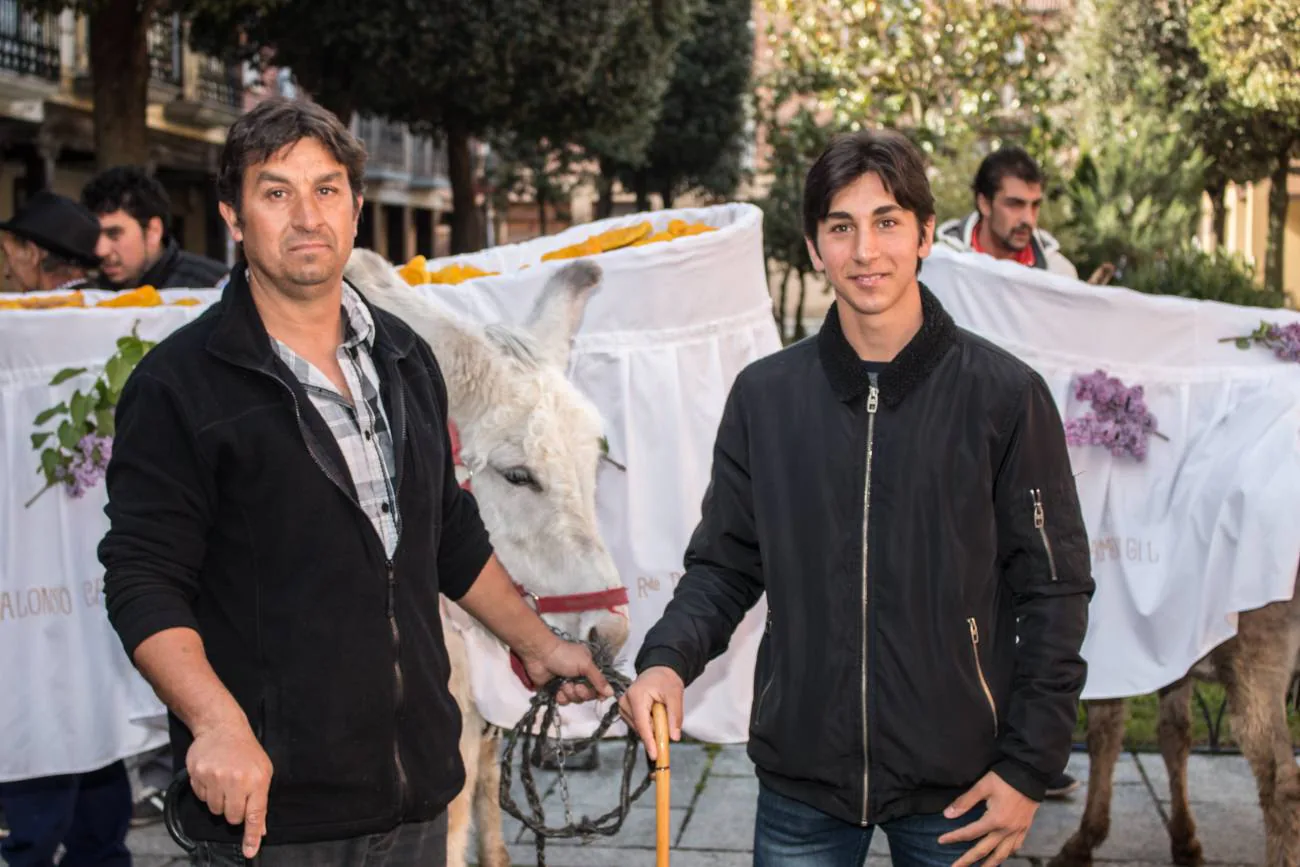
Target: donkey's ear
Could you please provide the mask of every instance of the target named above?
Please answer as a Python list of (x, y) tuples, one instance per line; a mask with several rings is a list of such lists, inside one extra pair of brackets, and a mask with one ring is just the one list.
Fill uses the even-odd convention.
[(578, 329), (589, 297), (603, 275), (600, 266), (588, 260), (580, 260), (563, 266), (548, 280), (529, 317), (526, 324), (546, 362), (562, 368), (567, 367), (571, 341)]

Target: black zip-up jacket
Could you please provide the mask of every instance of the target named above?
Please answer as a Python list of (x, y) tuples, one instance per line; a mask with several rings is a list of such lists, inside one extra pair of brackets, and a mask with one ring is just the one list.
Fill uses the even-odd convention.
[(726, 646), (736, 626), (765, 590), (770, 611), (756, 661), (748, 750), (764, 785), (848, 822), (872, 824), (909, 814), (938, 813), (991, 769), (1028, 797), (1042, 799), (1047, 781), (1067, 763), (1086, 666), (1080, 655), (1092, 590), (1089, 551), (1058, 411), (1041, 377), (1013, 356), (956, 326), (935, 297), (922, 287), (924, 327), (874, 381), (843, 335), (835, 306), (819, 334), (749, 365), (733, 384), (717, 433), (711, 479), (673, 598), (644, 641), (635, 668), (667, 665), (689, 685)]
[[(463, 785), (464, 771), (459, 752), (460, 714), (448, 687), (450, 669), (439, 617), (439, 593), (459, 599), (491, 556), (491, 546), (473, 498), (455, 483), (448, 433), (446, 388), (430, 348), (396, 318), (375, 308), (374, 358), (394, 445), (401, 538), (391, 562), (358, 501), (342, 452), (299, 382), (274, 352), (240, 268), (214, 307), (161, 342), (141, 361), (123, 390), (116, 414), (117, 434), (107, 476), (109, 531), (100, 545), (108, 613), (129, 655), (149, 636), (172, 627), (191, 627), (201, 635), (211, 666), (242, 708), (273, 764), (266, 843), (309, 842), (384, 832), (402, 822), (436, 819)], [(237, 842), (241, 834), (187, 792), (180, 814), (186, 833), (198, 840)], [(182, 768), (193, 737), (173, 715), (170, 727), (176, 767)]]
[(230, 269), (224, 263), (181, 249), (176, 239), (169, 238), (159, 259), (141, 277), (135, 286), (115, 287), (121, 289), (129, 289), (142, 285), (150, 285), (157, 289), (172, 288), (213, 288)]

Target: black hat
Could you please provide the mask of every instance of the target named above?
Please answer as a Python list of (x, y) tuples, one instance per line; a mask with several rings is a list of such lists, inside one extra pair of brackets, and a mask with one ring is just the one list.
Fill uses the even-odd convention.
[(7, 231), (53, 253), (89, 267), (95, 267), (100, 263), (95, 251), (100, 234), (100, 225), (96, 215), (74, 200), (43, 189), (33, 195), (11, 220), (0, 223), (0, 230)]

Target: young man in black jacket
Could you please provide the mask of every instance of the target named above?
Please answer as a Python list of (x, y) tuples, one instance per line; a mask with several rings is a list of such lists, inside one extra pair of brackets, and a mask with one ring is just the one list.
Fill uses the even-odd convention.
[(126, 165), (108, 169), (93, 178), (82, 190), (82, 203), (99, 217), (101, 232), (97, 246), (101, 274), (110, 289), (123, 290), (151, 284), (154, 288), (203, 288), (216, 286), (229, 270), (224, 263), (184, 250), (172, 232), (172, 216), (170, 198), (161, 183), (141, 167)]
[(722, 650), (747, 610), (766, 592), (769, 615), (757, 658), (748, 750), (760, 778), (754, 864), (783, 867), (862, 864), (875, 826), (887, 832), (896, 865), (1000, 864), (1021, 846), (1047, 783), (1066, 763), (1086, 666), (1080, 655), (1091, 592), (1090, 557), (1058, 411), (1042, 378), (1010, 354), (959, 328), (917, 277), (933, 241), (934, 207), (921, 155), (903, 135), (871, 130), (836, 139), (808, 172), (803, 219), (810, 255), (837, 295), (819, 334), (748, 366), (734, 383), (719, 426), (709, 488), (673, 599), (644, 640), (635, 665), (640, 676), (621, 701), (622, 711), (654, 752), (648, 709), (655, 700), (667, 704), (674, 738), (680, 734), (684, 690)]
[[(117, 407), (117, 434), (107, 479), (111, 528), (100, 547), (109, 615), (131, 657), (171, 711), (172, 754), (189, 771), (193, 797), (183, 798), (178, 814), (188, 835), (201, 842), (200, 863), (239, 864), (260, 852), (265, 867), (441, 864), (445, 858), (446, 807), (463, 786), (459, 711), (448, 688), (449, 664), (439, 618), (439, 593), (456, 600), (518, 653), (532, 682), (582, 676), (605, 696), (612, 693), (583, 645), (559, 640), (521, 599), (493, 552), (473, 498), (456, 483), (448, 434), (446, 385), (430, 349), (401, 320), (369, 306), (342, 278), (360, 213), (365, 151), (332, 114), (311, 103), (271, 100), (260, 104), (231, 126), (219, 168), (220, 208), (248, 261), (234, 273), (219, 303), (152, 349), (130, 376)], [(568, 682), (564, 700), (592, 699), (593, 688)]]

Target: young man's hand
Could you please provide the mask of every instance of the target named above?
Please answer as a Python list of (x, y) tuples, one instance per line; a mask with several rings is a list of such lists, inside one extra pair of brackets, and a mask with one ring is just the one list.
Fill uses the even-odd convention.
[(657, 760), (657, 751), (651, 718), (651, 709), (655, 702), (663, 703), (667, 712), (671, 741), (680, 741), (683, 715), (684, 682), (674, 670), (665, 666), (656, 666), (645, 669), (619, 700), (620, 716), (642, 738), (651, 761)]
[(539, 687), (557, 677), (574, 678), (585, 678), (592, 686), (574, 682), (566, 682), (557, 693), (557, 704), (579, 703), (599, 698), (607, 698), (613, 696), (613, 689), (594, 662), (587, 647), (578, 643), (556, 638), (536, 651), (520, 653), (520, 659), (530, 680)]
[(971, 850), (955, 863), (952, 867), (969, 867), (976, 864), (991, 867), (1001, 864), (1021, 848), (1031, 825), (1039, 804), (1011, 786), (995, 773), (989, 772), (971, 789), (962, 795), (945, 810), (944, 815), (950, 819), (959, 817), (981, 802), (986, 802), (986, 812), (978, 821), (940, 837), (938, 842), (942, 844), (980, 840)]

